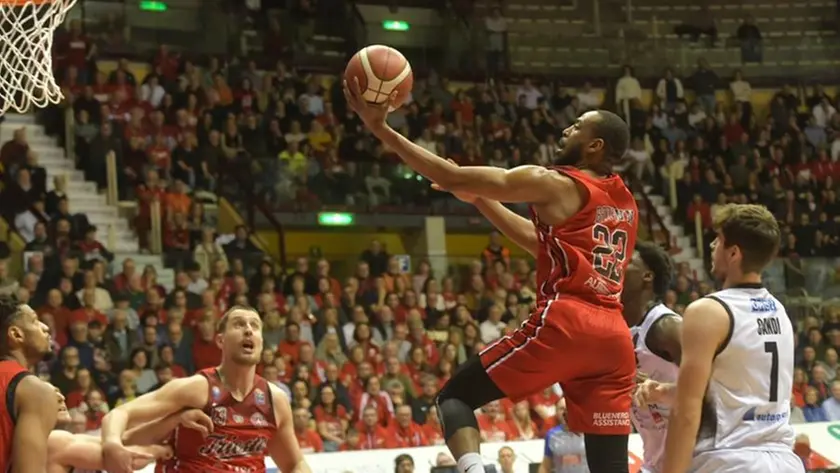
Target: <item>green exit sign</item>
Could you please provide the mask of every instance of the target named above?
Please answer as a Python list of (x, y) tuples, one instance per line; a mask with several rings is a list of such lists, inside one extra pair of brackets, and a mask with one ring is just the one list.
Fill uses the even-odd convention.
[(165, 12), (168, 8), (167, 4), (161, 1), (147, 0), (141, 0), (139, 4), (140, 10), (146, 11)]
[(402, 32), (410, 30), (410, 24), (404, 21), (392, 20), (387, 20), (382, 22), (382, 26), (384, 30), (391, 31), (398, 31)]
[(355, 217), (353, 213), (333, 212), (322, 212), (318, 214), (318, 224), (324, 226), (349, 226), (354, 224)]

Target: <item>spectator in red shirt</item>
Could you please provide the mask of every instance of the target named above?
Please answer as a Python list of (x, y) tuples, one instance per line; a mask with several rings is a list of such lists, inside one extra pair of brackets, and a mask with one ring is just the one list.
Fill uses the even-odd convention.
[(206, 316), (198, 323), (198, 332), (193, 343), (193, 349), (192, 349), (194, 365), (196, 370), (200, 370), (216, 366), (221, 362), (221, 350), (218, 346), (215, 340), (215, 320)]
[(550, 421), (555, 415), (557, 402), (560, 400), (560, 396), (554, 391), (553, 387), (548, 387), (541, 392), (532, 396), (528, 399), (532, 410), (536, 416), (538, 422), (538, 426), (542, 428), (542, 427), (546, 421)]
[(324, 446), (320, 436), (310, 427), (310, 414), (308, 410), (300, 407), (293, 410), (293, 423), (296, 437), (302, 453), (317, 453), (324, 451)]
[(361, 412), (368, 408), (374, 408), (377, 412), (377, 417), (383, 426), (387, 426), (392, 418), (394, 413), (394, 408), (393, 403), (388, 393), (381, 389), (380, 379), (375, 376), (370, 376), (365, 383), (365, 391), (359, 396), (359, 400), (356, 411)]
[(559, 425), (566, 425), (566, 403), (564, 398), (560, 398), (556, 404), (555, 413), (554, 417), (550, 419), (547, 419), (542, 429), (541, 435), (546, 435), (549, 430)]
[(359, 450), (369, 450), (387, 448), (391, 448), (395, 441), (386, 428), (383, 426), (376, 407), (369, 406), (363, 409), (361, 417), (361, 421), (357, 424), (360, 439), (359, 446)]
[(300, 325), (296, 322), (289, 320), (286, 325), (286, 338), (278, 344), (277, 355), (283, 357), (288, 363), (294, 367), (297, 363), (299, 359), (299, 354), (301, 345), (309, 343), (300, 339)]
[(395, 440), (395, 448), (410, 448), (424, 446), (428, 446), (428, 440), (422, 427), (413, 422), (411, 408), (409, 405), (402, 405), (396, 408), (396, 412), (393, 421), (389, 427), (390, 433)]
[(510, 426), (501, 409), (501, 405), (498, 400), (488, 404), (482, 409), (482, 413), (478, 415), (478, 423), (482, 441), (487, 442), (498, 442), (510, 440), (516, 437), (511, 430)]
[(429, 445), (445, 445), (445, 441), (437, 412), (437, 407), (433, 405), (427, 412), (425, 421), (422, 427)]
[(703, 200), (701, 194), (695, 194), (692, 203), (688, 206), (687, 213), (688, 222), (694, 222), (695, 216), (699, 213), (704, 230), (712, 227), (711, 210), (709, 204)]
[(510, 430), (513, 436), (510, 440), (531, 440), (537, 438), (539, 433), (535, 422), (531, 419), (529, 401), (521, 401), (515, 404), (510, 422)]
[(320, 389), (315, 406), (313, 410), (317, 428), (317, 430), (324, 442), (324, 451), (337, 451), (342, 443), (345, 441), (345, 432), (349, 423), (350, 417), (345, 407), (338, 403), (335, 391), (333, 387), (329, 385), (323, 385)]

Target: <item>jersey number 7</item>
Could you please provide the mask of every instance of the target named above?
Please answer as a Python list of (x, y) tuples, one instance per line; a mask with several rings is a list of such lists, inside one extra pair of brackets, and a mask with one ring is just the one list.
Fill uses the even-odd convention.
[(616, 283), (621, 283), (623, 274), (622, 272), (623, 264), (627, 256), (627, 245), (628, 237), (626, 231), (618, 229), (611, 231), (606, 225), (600, 224), (595, 224), (592, 228), (592, 235), (595, 245), (592, 250), (593, 258), (593, 267), (600, 274), (606, 278)]

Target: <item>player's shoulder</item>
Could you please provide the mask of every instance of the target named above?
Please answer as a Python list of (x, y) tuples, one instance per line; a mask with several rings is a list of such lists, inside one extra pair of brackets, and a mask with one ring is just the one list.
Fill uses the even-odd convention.
[(170, 381), (165, 384), (159, 389), (149, 394), (166, 398), (177, 399), (186, 406), (194, 408), (202, 408), (207, 404), (209, 397), (210, 383), (207, 377), (200, 374), (194, 374), (194, 375), (182, 378), (177, 378)]

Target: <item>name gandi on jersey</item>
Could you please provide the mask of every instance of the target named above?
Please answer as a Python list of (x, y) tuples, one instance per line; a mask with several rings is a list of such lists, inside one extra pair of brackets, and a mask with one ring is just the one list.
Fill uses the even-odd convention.
[(757, 332), (759, 336), (780, 335), (782, 332), (781, 324), (775, 315), (776, 309), (775, 301), (768, 299), (759, 299), (755, 298), (750, 300), (752, 312), (756, 312), (773, 313), (774, 315), (767, 317), (760, 317), (756, 319), (757, 325)]

